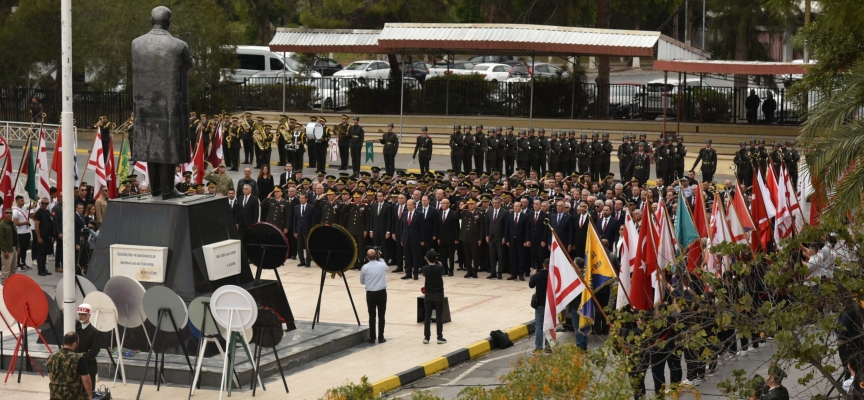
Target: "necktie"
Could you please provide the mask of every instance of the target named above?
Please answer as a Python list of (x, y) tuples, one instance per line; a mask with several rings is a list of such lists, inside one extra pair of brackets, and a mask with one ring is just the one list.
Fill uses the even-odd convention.
[(301, 205), (301, 211), (300, 215), (301, 217), (302, 218), (305, 212), (305, 205)]
[(427, 214), (428, 207), (424, 207), (423, 211), (424, 219), (426, 218)]
[(515, 218), (514, 226), (518, 226), (518, 222), (519, 216), (520, 213), (516, 213)]
[(444, 222), (446, 222), (447, 214), (448, 210), (445, 210), (443, 214), (442, 220), (442, 224)]
[(411, 214), (413, 213), (409, 213), (408, 218), (408, 226), (412, 225), (411, 224), (412, 216)]
[(382, 205), (383, 204), (379, 203), (377, 213), (377, 214), (379, 217), (381, 213), (381, 209)]
[(536, 225), (539, 215), (539, 214), (535, 212), (534, 225)]
[(556, 224), (560, 224), (561, 217), (561, 213), (559, 213), (557, 217), (557, 221)]
[(585, 219), (585, 215), (583, 214), (580, 219), (580, 228), (584, 226)]
[(604, 217), (603, 227), (603, 231), (605, 232), (607, 225), (608, 221), (608, 217), (606, 217), (605, 219)]
[(401, 220), (401, 218), (403, 210), (403, 206), (400, 205), (399, 207), (398, 218), (399, 219)]
[(248, 196), (244, 196), (244, 200), (243, 205), (245, 207), (248, 200)]
[(497, 217), (498, 211), (499, 210), (495, 209), (493, 217), (493, 222), (496, 222), (497, 221)]

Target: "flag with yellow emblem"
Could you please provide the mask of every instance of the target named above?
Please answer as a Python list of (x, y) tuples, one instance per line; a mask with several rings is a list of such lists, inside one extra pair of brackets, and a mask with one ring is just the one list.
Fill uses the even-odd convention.
[(579, 310), (580, 318), (579, 327), (583, 332), (587, 334), (593, 324), (597, 305), (592, 299), (592, 294), (606, 285), (611, 283), (615, 277), (615, 273), (606, 251), (593, 224), (589, 224), (586, 242), (586, 254), (584, 276), (584, 281), (590, 290), (583, 291)]

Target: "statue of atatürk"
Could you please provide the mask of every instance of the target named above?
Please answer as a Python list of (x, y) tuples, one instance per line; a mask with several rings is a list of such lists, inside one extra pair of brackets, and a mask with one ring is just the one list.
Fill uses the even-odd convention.
[(166, 199), (182, 196), (174, 187), (175, 164), (190, 162), (190, 145), (194, 138), (190, 137), (187, 120), (189, 114), (188, 97), (188, 75), (194, 63), (186, 43), (172, 36), (168, 31), (171, 20), (171, 10), (160, 5), (151, 11), (151, 21), (153, 28), (150, 32), (133, 40), (131, 49), (133, 70), (133, 95), (135, 122), (135, 147), (133, 151), (137, 160), (147, 162), (152, 195)]

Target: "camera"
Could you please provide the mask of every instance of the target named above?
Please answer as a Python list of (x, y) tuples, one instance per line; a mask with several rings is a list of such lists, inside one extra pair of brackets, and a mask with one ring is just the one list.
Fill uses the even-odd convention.
[(366, 246), (366, 251), (368, 252), (369, 249), (371, 249), (375, 250), (376, 254), (376, 260), (380, 260), (381, 259), (383, 255), (382, 250), (380, 246)]

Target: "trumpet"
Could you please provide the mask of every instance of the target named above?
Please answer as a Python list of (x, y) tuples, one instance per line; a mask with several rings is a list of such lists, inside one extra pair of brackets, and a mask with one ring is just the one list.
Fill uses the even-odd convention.
[(134, 120), (131, 116), (130, 118), (118, 127), (115, 130), (115, 132), (123, 131), (127, 131), (130, 125), (133, 123)]

